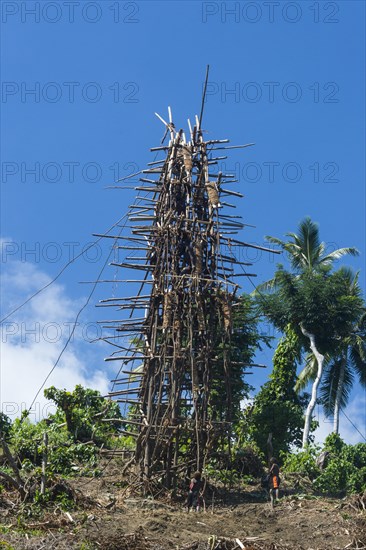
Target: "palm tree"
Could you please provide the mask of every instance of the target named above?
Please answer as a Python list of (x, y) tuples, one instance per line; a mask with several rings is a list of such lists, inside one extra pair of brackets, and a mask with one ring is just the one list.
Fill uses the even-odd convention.
[(274, 237), (266, 236), (266, 240), (279, 246), (286, 252), (287, 252), (291, 267), (296, 273), (301, 274), (314, 272), (318, 272), (324, 269), (330, 269), (335, 261), (348, 254), (355, 256), (359, 255), (358, 250), (353, 247), (341, 248), (325, 255), (326, 247), (326, 243), (320, 241), (318, 224), (312, 221), (310, 217), (306, 217), (300, 222), (299, 227), (298, 234), (290, 232), (285, 235), (292, 240), (284, 241)]
[[(294, 233), (287, 233), (288, 241), (283, 241), (277, 238), (268, 236), (267, 240), (279, 246), (288, 253), (288, 257), (293, 273), (289, 273), (280, 268), (276, 273), (273, 279), (259, 286), (258, 290), (278, 290), (285, 278), (288, 277), (305, 282), (322, 273), (329, 273), (335, 261), (348, 254), (355, 256), (359, 254), (356, 248), (340, 248), (326, 255), (326, 244), (320, 241), (318, 224), (307, 217), (300, 222), (298, 234)], [(309, 437), (311, 417), (316, 403), (318, 388), (322, 379), (324, 367), (327, 363), (327, 357), (320, 352), (317, 346), (315, 335), (307, 330), (304, 324), (300, 322), (301, 333), (310, 341), (311, 357), (307, 359), (304, 375), (300, 378), (304, 383), (313, 380), (311, 396), (305, 415), (305, 421), (303, 439), (303, 447), (307, 442)]]
[[(366, 309), (359, 311), (359, 315), (348, 335), (342, 338), (335, 347), (333, 352), (324, 355), (324, 379), (320, 391), (320, 397), (326, 417), (333, 417), (333, 433), (339, 433), (339, 417), (341, 409), (347, 405), (352, 387), (356, 377), (362, 387), (366, 387)], [(315, 380), (317, 369), (317, 361), (311, 352), (305, 359), (305, 366), (299, 375), (295, 388), (297, 392), (303, 390), (309, 382)], [(349, 284), (350, 294), (362, 300), (362, 291), (358, 283), (358, 273), (354, 274), (350, 269), (342, 267), (339, 272)]]
[[(355, 323), (352, 331), (346, 337), (342, 339), (338, 348), (333, 355), (326, 369), (323, 383), (320, 394), (326, 416), (333, 416), (333, 433), (339, 433), (339, 417), (341, 409), (347, 405), (354, 380), (357, 376), (359, 382), (362, 387), (366, 388), (366, 310), (364, 309)], [(358, 283), (358, 273), (354, 274), (351, 270), (342, 267), (343, 275), (349, 283), (350, 289), (354, 296), (361, 297), (362, 293), (361, 289)]]

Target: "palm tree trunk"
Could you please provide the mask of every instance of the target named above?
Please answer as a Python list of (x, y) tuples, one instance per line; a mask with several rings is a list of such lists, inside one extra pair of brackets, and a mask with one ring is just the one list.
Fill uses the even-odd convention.
[(323, 372), (324, 355), (321, 354), (318, 350), (315, 343), (315, 335), (307, 331), (300, 322), (300, 327), (302, 332), (310, 341), (310, 347), (316, 359), (318, 366), (317, 374), (315, 379), (313, 383), (311, 397), (305, 415), (305, 422), (304, 426), (302, 448), (304, 449), (308, 441), (309, 437), (312, 414), (316, 404), (318, 386), (319, 386)]
[(347, 356), (343, 356), (341, 362), (337, 388), (334, 407), (333, 429), (333, 433), (339, 434), (339, 424), (340, 406), (343, 389), (344, 378), (345, 374), (345, 368), (347, 360)]

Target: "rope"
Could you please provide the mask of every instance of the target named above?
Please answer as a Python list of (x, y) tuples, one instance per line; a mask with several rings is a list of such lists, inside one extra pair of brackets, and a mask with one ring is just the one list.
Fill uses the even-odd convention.
[(363, 439), (365, 442), (366, 440), (365, 436), (361, 433), (355, 425), (346, 414), (342, 409), (341, 411), (346, 418), (351, 424), (354, 428), (359, 434)]

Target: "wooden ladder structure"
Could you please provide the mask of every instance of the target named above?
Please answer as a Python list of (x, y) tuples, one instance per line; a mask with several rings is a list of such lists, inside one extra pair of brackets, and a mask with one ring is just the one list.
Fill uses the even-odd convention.
[[(222, 208), (235, 206), (227, 202), (227, 197), (242, 197), (228, 185), (235, 182), (233, 175), (217, 172), (218, 162), (226, 158), (221, 152), (233, 148), (244, 148), (253, 144), (234, 146), (227, 145), (229, 140), (204, 140), (200, 119), (196, 116), (194, 127), (188, 119), (189, 140), (182, 129), (176, 131), (170, 108), (168, 121), (157, 115), (165, 126), (165, 135), (170, 138), (168, 144), (150, 149), (163, 155), (163, 159), (151, 162), (141, 175), (141, 184), (135, 187), (139, 194), (129, 210), (129, 219), (132, 225), (131, 233), (118, 248), (128, 252), (124, 261), (111, 264), (126, 270), (132, 269), (143, 275), (139, 291), (133, 296), (103, 300), (101, 304), (127, 313), (127, 318), (114, 320), (115, 332), (110, 342), (120, 350), (106, 360), (121, 362), (122, 367), (114, 383), (117, 389), (110, 396), (127, 406), (125, 432), (137, 438), (134, 459), (146, 484), (157, 473), (163, 476), (165, 485), (171, 488), (179, 469), (202, 469), (211, 451), (224, 441), (230, 446), (231, 435), (231, 359), (232, 306), (239, 288), (237, 275), (254, 276), (248, 272), (236, 273), (238, 266), (251, 265), (237, 260), (233, 250), (243, 246), (262, 248), (237, 240), (233, 236), (244, 227), (238, 216), (222, 215)], [(220, 388), (220, 401), (224, 404), (224, 414), (218, 412), (213, 395), (213, 386)], [(129, 336), (130, 345), (119, 345), (119, 338)]]

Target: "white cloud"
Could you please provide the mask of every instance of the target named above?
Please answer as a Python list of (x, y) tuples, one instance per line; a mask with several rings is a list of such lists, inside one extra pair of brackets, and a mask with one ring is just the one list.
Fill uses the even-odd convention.
[[(1, 337), (0, 374), (0, 395), (1, 409), (12, 418), (18, 416), (21, 412), (29, 407), (38, 390), (55, 363), (70, 333), (76, 314), (85, 299), (74, 300), (69, 297), (61, 284), (54, 283), (15, 314), (7, 319), (2, 326)], [(94, 366), (90, 348), (92, 344), (85, 342), (81, 336), (85, 333), (85, 320), (80, 319), (80, 326), (57, 366), (44, 387), (54, 386), (71, 390), (78, 384), (97, 389), (103, 394), (108, 393), (109, 383), (108, 375)], [(2, 295), (3, 313), (10, 311), (30, 295), (50, 281), (49, 277), (35, 266), (18, 261), (13, 261), (5, 267), (2, 285)], [(43, 395), (42, 389), (31, 412), (31, 418), (37, 420), (46, 414), (49, 406)], [(99, 353), (94, 361), (97, 365), (102, 363), (103, 350), (98, 346)], [(93, 327), (89, 327), (89, 334), (93, 332)]]

